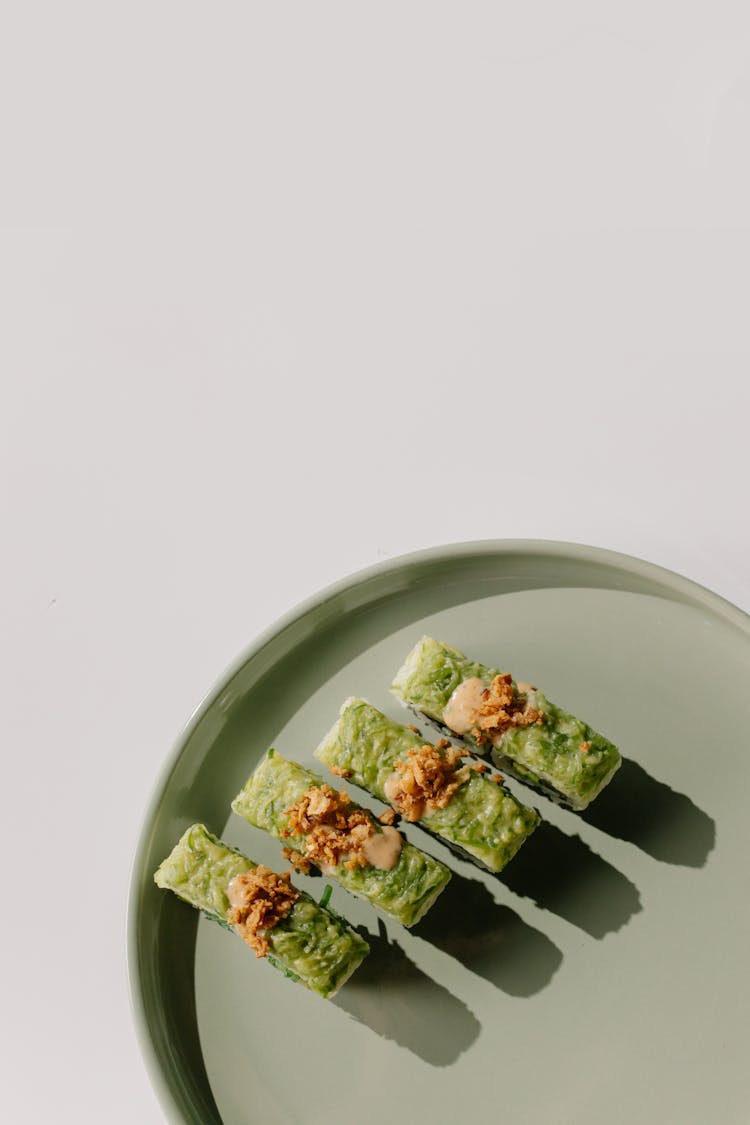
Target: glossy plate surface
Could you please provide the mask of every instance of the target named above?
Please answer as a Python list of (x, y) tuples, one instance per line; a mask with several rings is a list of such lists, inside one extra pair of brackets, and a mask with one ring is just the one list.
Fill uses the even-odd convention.
[[(630, 1125), (637, 1121), (746, 1123), (750, 912), (747, 873), (750, 773), (746, 704), (750, 667), (750, 618), (715, 595), (660, 568), (612, 553), (568, 544), (501, 541), (456, 545), (408, 556), (355, 576), (298, 609), (252, 646), (209, 696), (177, 743), (147, 814), (133, 873), (129, 927), (129, 956), (135, 1014), (149, 1069), (170, 1122), (226, 1125), (369, 1125), (389, 1118), (445, 1124), (466, 1118), (562, 1125)], [(426, 632), (532, 683), (618, 743), (626, 762), (608, 789), (582, 816), (566, 812), (515, 784), (514, 791), (539, 809), (546, 821), (500, 877), (483, 874), (410, 825), (408, 838), (449, 863), (456, 875), (425, 921), (408, 933), (334, 886), (332, 906), (369, 933), (372, 955), (334, 1001), (327, 1004), (256, 960), (243, 943), (152, 885), (151, 874), (187, 825), (197, 819), (262, 863), (283, 864), (279, 846), (229, 813), (229, 802), (269, 745), (306, 764), (346, 695), (360, 694), (399, 719), (406, 715), (386, 689), (404, 654)], [(319, 896), (324, 879), (299, 881)]]

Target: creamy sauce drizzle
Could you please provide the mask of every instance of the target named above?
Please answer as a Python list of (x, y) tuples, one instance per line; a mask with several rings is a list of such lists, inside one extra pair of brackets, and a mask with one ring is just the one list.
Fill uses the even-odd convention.
[(384, 785), (384, 793), (387, 800), (395, 807), (394, 802), (395, 802), (399, 787), (400, 776), (398, 772), (394, 772), (386, 778)]
[[(399, 801), (401, 777), (400, 773), (396, 771), (388, 776), (384, 783), (384, 791), (386, 798), (400, 815), (403, 815), (403, 809)], [(424, 803), (422, 802), (414, 812), (420, 814), (415, 818), (420, 820), (424, 812)]]
[(364, 855), (368, 863), (382, 870), (389, 870), (394, 867), (398, 860), (400, 854), (403, 841), (399, 832), (391, 826), (384, 826), (382, 832), (378, 832), (369, 837), (364, 844)]
[(226, 895), (232, 908), (241, 908), (245, 900), (243, 888), (240, 882), (240, 876), (239, 875), (232, 879), (227, 888)]
[(458, 734), (465, 734), (475, 725), (482, 701), (482, 694), (487, 685), (479, 677), (472, 677), (459, 684), (452, 694), (444, 710), (443, 721), (452, 731)]

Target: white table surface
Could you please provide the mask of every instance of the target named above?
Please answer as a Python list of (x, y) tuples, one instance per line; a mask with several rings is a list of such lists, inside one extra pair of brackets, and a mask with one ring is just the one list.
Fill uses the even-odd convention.
[(262, 628), (318, 588), (368, 564), (439, 542), (498, 537), (562, 538), (626, 551), (683, 572), (750, 610), (747, 515), (750, 349), (750, 15), (745, 3), (663, 3), (413, 4), (19, 4), (4, 13), (0, 60), (3, 175), (0, 179), (0, 455), (2, 459), (2, 641), (5, 892), (3, 899), (2, 1119), (9, 1122), (162, 1123), (131, 1026), (125, 960), (125, 915), (130, 864), (145, 804), (166, 752), (213, 679)]

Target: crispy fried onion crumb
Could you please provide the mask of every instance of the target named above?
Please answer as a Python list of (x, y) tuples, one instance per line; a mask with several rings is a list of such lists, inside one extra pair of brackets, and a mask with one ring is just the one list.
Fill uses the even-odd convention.
[(335, 867), (343, 860), (346, 868), (350, 870), (369, 865), (365, 852), (365, 846), (369, 838), (377, 831), (374, 820), (368, 812), (351, 804), (351, 800), (344, 789), (337, 793), (327, 784), (310, 788), (298, 801), (286, 811), (288, 821), (287, 828), (282, 833), (282, 837), (305, 836), (305, 858), (317, 865)]
[(393, 825), (396, 818), (396, 814), (394, 809), (390, 808), (383, 811), (378, 817), (379, 822), (384, 825), (391, 826)]
[(294, 904), (300, 896), (300, 892), (291, 885), (289, 872), (279, 875), (261, 864), (256, 867), (235, 877), (232, 881), (228, 890), (231, 906), (227, 919), (230, 925), (235, 926), (242, 937), (255, 952), (257, 957), (265, 957), (269, 950), (268, 931), (289, 914)]
[(461, 764), (462, 753), (442, 738), (435, 746), (425, 745), (409, 749), (406, 757), (395, 762), (395, 770), (386, 783), (386, 794), (396, 810), (409, 821), (417, 821), (428, 811), (445, 807), (459, 787), (470, 777), (471, 766)]
[(475, 728), (471, 732), (479, 746), (496, 739), (513, 727), (524, 727), (536, 723), (541, 724), (543, 720), (542, 713), (534, 708), (513, 689), (511, 674), (496, 675), (489, 686), (484, 690)]
[(344, 779), (349, 778), (353, 775), (350, 770), (344, 767), (340, 766), (334, 764), (334, 765), (329, 766), (331, 773)]
[(298, 873), (306, 875), (310, 874), (312, 864), (310, 860), (297, 850), (284, 846), (281, 851), (288, 862), (290, 862)]

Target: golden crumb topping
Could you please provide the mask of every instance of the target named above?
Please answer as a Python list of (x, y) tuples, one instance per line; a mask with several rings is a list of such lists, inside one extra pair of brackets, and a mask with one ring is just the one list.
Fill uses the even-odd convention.
[(393, 826), (396, 816), (394, 809), (390, 808), (383, 811), (377, 818), (380, 823), (387, 826)]
[(351, 771), (345, 767), (334, 764), (329, 767), (331, 773), (344, 779), (350, 778), (352, 775)]
[(292, 865), (297, 872), (305, 875), (309, 875), (312, 867), (311, 861), (297, 850), (283, 846), (282, 851), (283, 855)]
[(529, 705), (513, 687), (511, 674), (502, 674), (494, 677), (490, 685), (483, 692), (475, 727), (471, 732), (479, 745), (496, 739), (513, 727), (524, 727), (535, 723), (542, 724), (542, 713)]
[(352, 805), (349, 797), (345, 791), (336, 792), (326, 784), (310, 788), (293, 806), (286, 810), (288, 821), (287, 829), (281, 833), (283, 837), (305, 836), (305, 858), (319, 866), (336, 867), (341, 861), (350, 870), (370, 864), (365, 854), (367, 841), (377, 831), (373, 817), (365, 810)]
[(268, 931), (287, 916), (301, 893), (291, 885), (289, 872), (279, 875), (261, 864), (257, 867), (237, 876), (231, 881), (227, 892), (231, 907), (227, 919), (230, 924), (236, 927), (242, 937), (255, 952), (257, 957), (265, 957), (269, 949)]
[(385, 792), (395, 809), (409, 821), (418, 821), (426, 812), (445, 807), (457, 790), (470, 776), (471, 766), (461, 764), (462, 754), (442, 738), (435, 746), (427, 745), (411, 748), (405, 758), (395, 762), (395, 770), (385, 782)]

